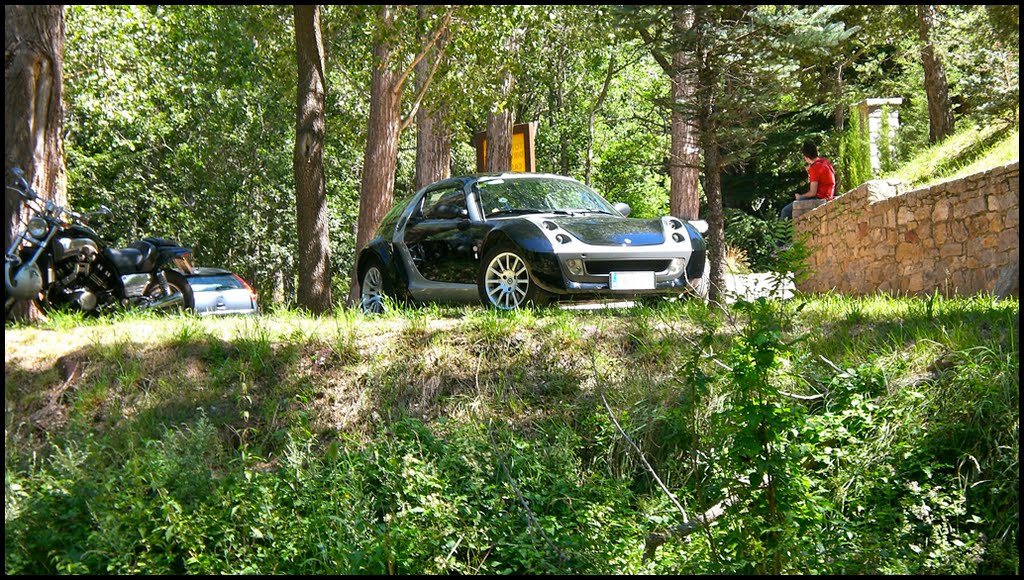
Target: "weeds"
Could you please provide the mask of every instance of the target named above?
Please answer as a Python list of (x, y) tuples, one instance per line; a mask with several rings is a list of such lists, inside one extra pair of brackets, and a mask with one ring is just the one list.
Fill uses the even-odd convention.
[[(625, 310), (578, 312), (544, 309), (505, 313), (479, 309), (394, 309), (374, 319), (348, 309), (314, 322), (298, 313), (219, 322), (187, 318), (133, 319), (98, 327), (91, 321), (51, 321), (46, 332), (15, 325), (5, 367), (5, 573), (560, 574), (687, 573), (1017, 573), (1019, 521), (1019, 309), (1015, 300), (875, 297), (853, 299), (828, 295), (801, 303), (757, 301), (722, 311), (698, 301), (667, 302)], [(94, 336), (40, 366), (22, 352), (57, 329)], [(672, 536), (702, 515), (715, 514), (679, 542)], [(159, 331), (129, 339), (138, 321)], [(649, 541), (653, 534), (666, 534), (654, 551)]]

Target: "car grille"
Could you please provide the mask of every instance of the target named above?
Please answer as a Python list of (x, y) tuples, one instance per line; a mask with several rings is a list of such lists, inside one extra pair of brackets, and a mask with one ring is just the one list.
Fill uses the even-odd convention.
[(669, 268), (671, 260), (615, 260), (611, 261), (589, 260), (585, 262), (586, 271), (590, 275), (606, 275), (613, 271), (618, 272), (641, 272), (645, 271), (658, 272), (663, 272)]

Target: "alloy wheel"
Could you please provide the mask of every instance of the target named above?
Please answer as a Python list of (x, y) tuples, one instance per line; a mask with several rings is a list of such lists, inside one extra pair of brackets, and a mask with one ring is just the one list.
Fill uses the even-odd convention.
[(384, 312), (383, 276), (380, 270), (376, 265), (371, 265), (364, 275), (361, 285), (361, 305), (362, 311), (366, 314), (380, 314)]
[(526, 301), (530, 287), (530, 278), (528, 269), (524, 260), (516, 254), (511, 252), (503, 252), (495, 256), (488, 265), (484, 277), (484, 287), (486, 295), (491, 304), (499, 309), (510, 310), (522, 307)]

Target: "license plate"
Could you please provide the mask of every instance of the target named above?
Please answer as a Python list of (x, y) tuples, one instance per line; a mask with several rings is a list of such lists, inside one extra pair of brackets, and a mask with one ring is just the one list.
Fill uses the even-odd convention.
[(611, 272), (609, 275), (609, 288), (612, 290), (651, 290), (655, 289), (655, 278), (653, 272)]

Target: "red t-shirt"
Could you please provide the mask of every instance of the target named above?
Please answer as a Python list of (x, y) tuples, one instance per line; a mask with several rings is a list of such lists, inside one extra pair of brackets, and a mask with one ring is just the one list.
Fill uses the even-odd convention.
[(834, 170), (830, 162), (826, 158), (818, 157), (807, 169), (810, 182), (818, 182), (816, 198), (830, 200), (834, 197), (835, 177)]

